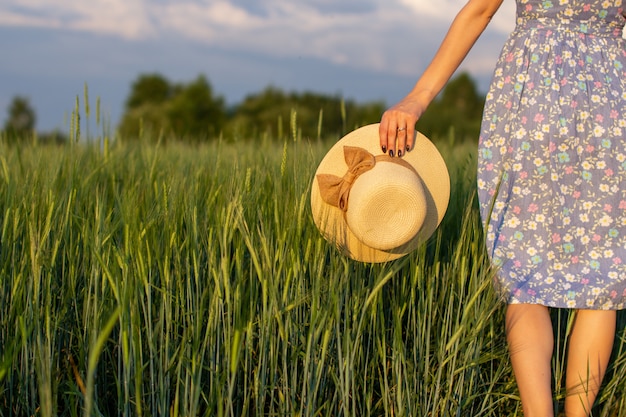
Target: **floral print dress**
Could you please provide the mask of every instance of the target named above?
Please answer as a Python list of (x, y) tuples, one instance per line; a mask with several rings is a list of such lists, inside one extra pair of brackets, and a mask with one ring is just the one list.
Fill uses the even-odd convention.
[(517, 22), (501, 53), (487, 97), (479, 144), (478, 177), (478, 192), (488, 251), (497, 272), (497, 281), (508, 303), (530, 303), (562, 308), (599, 309), (626, 309), (626, 41), (621, 37), (625, 21), (621, 0), (517, 0)]

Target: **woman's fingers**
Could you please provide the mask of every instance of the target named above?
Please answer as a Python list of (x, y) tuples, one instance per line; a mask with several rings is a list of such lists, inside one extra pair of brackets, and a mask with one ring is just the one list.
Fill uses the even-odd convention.
[(407, 97), (383, 113), (381, 120), (379, 131), (381, 150), (391, 156), (401, 156), (413, 149), (415, 134), (415, 125), (423, 111), (423, 107), (418, 100), (408, 95)]
[(403, 155), (406, 150), (407, 134), (407, 127), (408, 126), (405, 125), (398, 127), (396, 135), (396, 155), (400, 157)]
[(404, 117), (396, 115), (390, 112), (386, 112), (382, 117), (379, 129), (380, 146), (383, 153), (387, 153), (391, 156), (401, 156), (412, 149), (414, 143), (415, 123), (408, 120)]
[(404, 152), (408, 152), (412, 150), (414, 145), (415, 137), (415, 123), (411, 123), (407, 125), (406, 134), (406, 140), (404, 146)]
[(393, 139), (395, 142), (395, 136), (393, 136), (396, 128), (394, 123), (393, 127), (390, 126), (393, 119), (386, 114), (388, 113), (384, 113), (379, 126), (379, 131), (380, 147), (382, 152), (387, 153), (389, 149), (389, 143)]

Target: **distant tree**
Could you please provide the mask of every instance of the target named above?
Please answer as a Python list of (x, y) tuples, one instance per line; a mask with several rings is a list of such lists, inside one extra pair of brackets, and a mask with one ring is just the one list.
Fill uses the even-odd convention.
[(353, 128), (378, 121), (384, 109), (384, 105), (381, 101), (360, 105), (351, 100), (344, 100), (340, 95), (328, 95), (309, 92), (300, 93), (296, 92), (287, 93), (273, 86), (269, 86), (260, 93), (248, 95), (240, 104), (233, 109), (233, 116), (229, 124), (229, 130), (238, 136), (253, 138), (262, 134), (274, 139), (283, 139), (291, 134), (292, 124), (291, 118), (295, 115), (298, 132), (304, 138), (330, 137), (337, 138)]
[(167, 103), (153, 103), (147, 102), (137, 107), (131, 108), (127, 108), (122, 117), (118, 130), (120, 136), (122, 140), (132, 140), (148, 136), (155, 141), (162, 135), (170, 135), (171, 129), (167, 114)]
[(291, 108), (295, 106), (295, 103), (291, 102), (287, 94), (281, 90), (272, 86), (269, 86), (261, 92), (257, 94), (251, 94), (245, 97), (243, 101), (232, 110), (232, 117), (229, 125), (231, 133), (237, 136), (249, 138), (256, 137), (261, 133), (276, 137), (279, 131), (285, 129), (283, 122), (289, 123)]
[(174, 91), (173, 87), (170, 83), (164, 76), (154, 73), (156, 74), (150, 74), (140, 75), (136, 81), (132, 84), (130, 95), (126, 101), (126, 105), (127, 109), (135, 109), (147, 104), (162, 104), (172, 98)]
[(32, 139), (35, 130), (36, 120), (36, 115), (27, 98), (21, 96), (17, 96), (12, 99), (8, 109), (8, 118), (5, 123), (4, 128), (4, 134), (9, 142), (14, 143)]
[(450, 81), (444, 90), (440, 100), (440, 104), (456, 110), (469, 117), (481, 117), (484, 103), (484, 97), (478, 93), (476, 84), (468, 73), (462, 73)]
[(145, 132), (149, 132), (153, 135), (157, 135), (161, 132), (165, 131), (169, 131), (170, 127), (167, 119), (166, 108), (168, 100), (170, 100), (173, 94), (173, 88), (165, 77), (159, 74), (145, 74), (140, 76), (132, 83), (130, 94), (126, 101), (126, 107), (118, 130), (123, 139), (137, 138)]
[(219, 134), (225, 122), (226, 114), (224, 102), (221, 97), (214, 97), (210, 82), (202, 75), (191, 83), (174, 85), (161, 75), (156, 74), (140, 75), (131, 87), (131, 92), (126, 102), (126, 107), (118, 130), (123, 139), (132, 139), (148, 134), (155, 140), (160, 136), (189, 140), (205, 140), (211, 136)]
[(481, 119), (485, 98), (478, 91), (474, 80), (466, 73), (462, 73), (450, 81), (439, 96), (434, 100), (417, 124), (417, 129), (434, 140), (446, 138), (452, 134), (455, 141), (472, 140), (476, 141), (480, 132)]
[(40, 144), (53, 145), (63, 145), (69, 143), (69, 138), (67, 134), (59, 130), (53, 130), (53, 131), (41, 133), (38, 134), (38, 141)]
[(179, 87), (168, 108), (168, 117), (172, 131), (178, 136), (182, 136), (190, 140), (204, 140), (208, 137), (218, 135), (222, 128), (226, 119), (225, 104), (221, 97), (214, 97), (211, 85), (205, 77), (200, 75), (193, 82)]

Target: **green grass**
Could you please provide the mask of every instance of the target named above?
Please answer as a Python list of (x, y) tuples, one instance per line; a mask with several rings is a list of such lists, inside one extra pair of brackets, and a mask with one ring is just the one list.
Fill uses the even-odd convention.
[[(521, 414), (504, 338), (503, 306), (493, 291), (474, 194), (475, 153), (472, 145), (442, 148), (453, 178), (452, 197), (448, 213), (437, 233), (415, 253), (389, 264), (365, 265), (345, 259), (322, 239), (311, 219), (308, 193), (314, 170), (331, 143), (309, 142), (297, 137), (282, 145), (266, 140), (196, 146), (141, 144), (72, 144), (65, 147), (26, 146), (16, 148), (0, 145), (0, 416), (167, 416), (515, 416)], [(613, 363), (594, 416), (617, 416), (626, 414), (626, 355), (624, 321), (621, 316)], [(554, 363), (557, 400), (562, 401), (560, 389), (568, 313), (554, 314), (558, 340)]]

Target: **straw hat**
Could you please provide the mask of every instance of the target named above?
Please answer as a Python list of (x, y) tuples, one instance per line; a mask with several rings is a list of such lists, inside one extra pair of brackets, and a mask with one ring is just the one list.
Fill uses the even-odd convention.
[(399, 258), (414, 250), (434, 232), (443, 218), (449, 201), (450, 185), (449, 175), (445, 163), (437, 149), (428, 138), (416, 131), (414, 148), (401, 158), (393, 157), (381, 153), (379, 141), (379, 124), (372, 124), (358, 129), (345, 136), (332, 147), (320, 163), (313, 180), (311, 195), (311, 205), (314, 222), (326, 239), (337, 246), (347, 256), (361, 262), (384, 262)]

